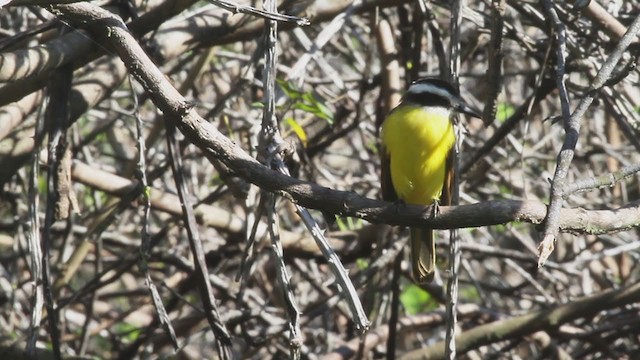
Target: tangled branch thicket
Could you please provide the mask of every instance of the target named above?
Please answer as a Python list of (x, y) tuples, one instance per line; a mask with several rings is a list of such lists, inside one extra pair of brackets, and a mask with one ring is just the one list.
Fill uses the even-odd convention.
[[(276, 12), (259, 2), (167, 0), (101, 4), (13, 0), (0, 11), (0, 222), (0, 358), (47, 357), (152, 358), (176, 355), (182, 358), (402, 358), (445, 357), (448, 232), (438, 231), (439, 274), (434, 283), (419, 288), (411, 280), (404, 243), (407, 231), (390, 225), (428, 224), (437, 228), (461, 228), (457, 353), (476, 358), (640, 358), (639, 192), (640, 74), (635, 67), (640, 51), (640, 8), (635, 1), (469, 1), (462, 9), (461, 34), (451, 34), (452, 7), (446, 1), (280, 1)], [(460, 158), (460, 206), (443, 207), (434, 220), (430, 209), (379, 202), (378, 125), (408, 82), (420, 76), (448, 77), (450, 43), (460, 41), (460, 88), (464, 98), (484, 112), (485, 121), (467, 118)], [(328, 261), (299, 217), (305, 210), (295, 205), (308, 207), (347, 270), (370, 326), (362, 337), (352, 304), (345, 299), (336, 261)], [(276, 42), (264, 36), (270, 18), (279, 21)], [(272, 100), (278, 123), (271, 128), (269, 115)], [(539, 250), (551, 255), (539, 269)], [(272, 90), (269, 78), (275, 73), (277, 86)]]

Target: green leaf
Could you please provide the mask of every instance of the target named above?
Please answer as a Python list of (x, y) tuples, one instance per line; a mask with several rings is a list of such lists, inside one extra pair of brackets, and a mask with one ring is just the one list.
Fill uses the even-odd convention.
[(356, 266), (357, 266), (359, 270), (366, 270), (369, 266), (369, 260), (365, 258), (359, 258), (357, 259), (356, 260)]
[(116, 324), (116, 332), (125, 339), (129, 342), (133, 342), (137, 340), (141, 334), (141, 329), (138, 327), (128, 323), (125, 322)]
[(296, 100), (302, 98), (301, 93), (299, 90), (295, 89), (294, 84), (290, 82), (282, 80), (276, 80), (277, 84), (279, 85), (281, 89), (287, 97), (293, 100)]
[(150, 186), (145, 186), (144, 189), (143, 193), (145, 198), (148, 199), (152, 198), (151, 197), (151, 193), (152, 189)]
[(326, 106), (322, 103), (320, 103), (316, 104), (318, 105), (319, 112), (317, 116), (325, 120), (330, 124), (334, 123), (333, 122), (334, 115), (332, 111)]
[(408, 315), (413, 315), (422, 312), (427, 309), (432, 301), (431, 295), (426, 291), (420, 287), (414, 284), (409, 284), (404, 290), (400, 296), (400, 300), (406, 311)]
[(302, 142), (305, 147), (307, 146), (307, 142), (308, 140), (307, 135), (305, 131), (302, 126), (292, 118), (288, 118), (284, 121), (299, 138)]
[(347, 226), (344, 221), (342, 217), (336, 216), (336, 225), (337, 225), (339, 230), (342, 231), (348, 231)]
[(284, 93), (291, 101), (292, 103), (291, 107), (311, 114), (328, 122), (329, 124), (333, 123), (334, 114), (332, 112), (324, 103), (323, 99), (318, 99), (312, 91), (303, 92), (295, 88), (294, 85), (289, 82), (278, 80), (277, 82)]
[(315, 113), (314, 112), (316, 108), (312, 105), (305, 103), (295, 103), (293, 106), (293, 108), (307, 112), (311, 113)]
[(354, 218), (348, 217), (344, 217), (336, 216), (336, 224), (338, 227), (340, 231), (351, 231), (359, 229), (363, 227), (363, 223), (361, 219)]
[(480, 298), (479, 294), (476, 287), (472, 286), (466, 286), (461, 288), (461, 298), (467, 300), (471, 302), (476, 302), (481, 299)]
[(496, 118), (499, 122), (503, 122), (505, 121), (511, 116), (515, 113), (515, 109), (510, 105), (505, 103), (500, 103), (497, 105), (496, 114)]

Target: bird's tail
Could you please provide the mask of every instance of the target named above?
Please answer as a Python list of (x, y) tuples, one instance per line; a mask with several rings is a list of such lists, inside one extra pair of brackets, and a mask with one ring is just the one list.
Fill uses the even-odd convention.
[(411, 250), (413, 274), (416, 282), (421, 283), (426, 283), (432, 281), (435, 273), (435, 246), (433, 230), (426, 228), (410, 228), (410, 234)]

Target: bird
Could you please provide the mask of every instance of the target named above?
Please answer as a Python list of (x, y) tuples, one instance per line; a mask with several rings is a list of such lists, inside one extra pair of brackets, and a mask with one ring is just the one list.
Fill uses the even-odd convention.
[[(428, 205), (435, 204), (450, 205), (454, 176), (453, 156), (456, 139), (453, 118), (454, 113), (461, 113), (481, 119), (480, 112), (466, 103), (451, 83), (437, 78), (422, 78), (412, 82), (397, 106), (391, 110), (381, 124), (380, 135), (381, 175), (381, 187), (383, 200), (418, 205)], [(410, 227), (411, 254), (413, 277), (416, 282), (422, 284), (432, 282), (435, 272), (436, 255), (433, 230), (427, 227)]]

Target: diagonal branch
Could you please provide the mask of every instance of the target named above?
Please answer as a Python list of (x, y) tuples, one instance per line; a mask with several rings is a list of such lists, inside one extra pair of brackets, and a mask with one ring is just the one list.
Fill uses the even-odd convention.
[[(575, 301), (523, 315), (493, 322), (479, 326), (462, 333), (458, 337), (458, 344), (460, 353), (465, 353), (481, 346), (525, 336), (541, 330), (557, 330), (560, 325), (582, 318), (588, 319), (605, 310), (612, 309), (640, 301), (640, 284), (636, 284), (618, 289), (603, 292), (593, 296), (583, 298)], [(403, 360), (428, 358), (429, 359), (442, 359), (444, 351), (444, 342), (439, 342), (423, 349), (416, 350), (406, 354), (402, 358)]]
[(632, 42), (636, 41), (637, 35), (640, 31), (640, 14), (635, 19), (598, 72), (591, 84), (586, 94), (581, 100), (565, 123), (566, 136), (561, 150), (557, 158), (557, 165), (551, 188), (551, 199), (545, 225), (544, 236), (540, 248), (540, 254), (539, 265), (542, 266), (553, 250), (554, 244), (559, 231), (558, 222), (559, 213), (562, 206), (565, 190), (570, 184), (566, 180), (574, 154), (583, 117), (597, 94), (606, 84), (619, 60)]

